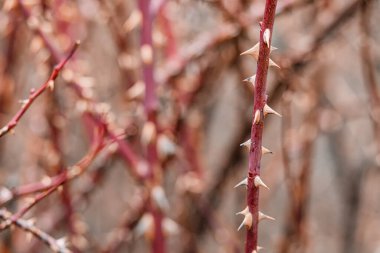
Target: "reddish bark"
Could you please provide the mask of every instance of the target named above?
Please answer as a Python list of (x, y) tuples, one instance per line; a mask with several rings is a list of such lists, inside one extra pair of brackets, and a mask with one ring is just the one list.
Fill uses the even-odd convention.
[[(258, 231), (259, 194), (259, 188), (254, 185), (254, 180), (255, 176), (260, 175), (261, 148), (262, 144), (262, 137), (264, 124), (263, 119), (264, 118), (263, 109), (267, 99), (266, 90), (266, 83), (269, 64), (270, 46), (266, 45), (263, 38), (264, 32), (268, 28), (272, 35), (277, 0), (267, 0), (260, 32), (260, 47), (259, 56), (257, 64), (257, 69), (255, 87), (255, 92), (253, 116), (255, 116), (255, 112), (259, 110), (261, 115), (260, 120), (257, 124), (253, 121), (251, 131), (251, 146), (249, 156), (248, 186), (247, 191), (247, 204), (252, 215), (253, 221), (252, 226), (247, 230), (246, 241), (246, 246), (245, 253), (251, 253), (257, 249)], [(272, 36), (270, 36), (270, 42)]]

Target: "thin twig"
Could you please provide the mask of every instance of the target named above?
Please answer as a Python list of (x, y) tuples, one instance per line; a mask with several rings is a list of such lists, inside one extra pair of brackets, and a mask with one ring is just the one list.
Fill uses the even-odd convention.
[(71, 49), (66, 57), (59, 63), (55, 66), (47, 81), (43, 84), (41, 85), (39, 89), (31, 93), (27, 100), (23, 100), (21, 101), (22, 105), (21, 109), (17, 112), (15, 116), (2, 128), (0, 130), (0, 138), (15, 128), (21, 118), (32, 104), (43, 92), (49, 88), (53, 89), (54, 85), (54, 82), (65, 65), (73, 55), (77, 49), (80, 43), (76, 42)]

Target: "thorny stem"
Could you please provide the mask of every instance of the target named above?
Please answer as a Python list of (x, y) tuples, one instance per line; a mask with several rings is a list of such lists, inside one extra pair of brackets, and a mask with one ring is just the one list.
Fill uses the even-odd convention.
[[(35, 226), (33, 224), (30, 220), (21, 219), (17, 219), (14, 223), (16, 226), (25, 231), (32, 234), (33, 235), (48, 246), (53, 252), (66, 253), (71, 252), (67, 249), (65, 244), (60, 242), (60, 240), (57, 240)], [(3, 220), (8, 223), (12, 214), (4, 209), (0, 209), (0, 220)]]
[[(142, 14), (141, 45), (141, 56), (143, 64), (143, 80), (145, 84), (145, 91), (144, 104), (145, 114), (147, 121), (145, 124), (151, 124), (155, 133), (148, 142), (147, 147), (147, 158), (149, 169), (148, 175), (153, 185), (158, 184), (160, 180), (159, 175), (159, 164), (157, 152), (157, 142), (156, 135), (158, 128), (156, 116), (157, 106), (158, 104), (153, 70), (154, 58), (153, 51), (154, 53), (152, 36), (153, 32), (153, 21), (155, 12), (152, 8), (151, 0), (139, 0), (139, 7)], [(152, 252), (157, 253), (165, 253), (165, 242), (162, 227), (163, 212), (151, 201), (149, 208), (153, 217), (154, 229), (154, 237), (152, 243)]]
[(257, 69), (255, 87), (255, 95), (253, 116), (255, 116), (255, 112), (259, 110), (261, 115), (258, 123), (253, 122), (251, 130), (251, 146), (249, 156), (248, 186), (247, 191), (247, 204), (253, 219), (252, 226), (247, 229), (245, 253), (251, 253), (257, 250), (258, 231), (259, 193), (259, 188), (254, 185), (254, 177), (260, 175), (261, 150), (262, 142), (262, 137), (264, 124), (263, 121), (263, 109), (266, 103), (267, 98), (266, 91), (266, 84), (269, 61), (271, 35), (270, 37), (268, 46), (264, 41), (263, 36), (266, 29), (270, 29), (270, 34), (272, 34), (277, 0), (266, 0), (265, 9), (262, 24), (261, 22), (259, 55), (257, 65)]
[(14, 128), (15, 128), (21, 118), (32, 104), (36, 98), (38, 98), (44, 91), (50, 87), (54, 86), (54, 82), (65, 65), (73, 55), (77, 49), (79, 45), (79, 42), (76, 42), (71, 49), (66, 57), (59, 63), (55, 66), (50, 76), (47, 81), (43, 84), (41, 85), (39, 89), (31, 93), (28, 99), (22, 101), (22, 106), (21, 108), (16, 114), (4, 127), (0, 129), (0, 138), (9, 132)]

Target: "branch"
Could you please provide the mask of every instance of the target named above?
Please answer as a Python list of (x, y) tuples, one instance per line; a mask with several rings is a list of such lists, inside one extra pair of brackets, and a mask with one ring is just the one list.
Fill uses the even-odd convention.
[(267, 187), (260, 178), (260, 171), (262, 151), (262, 139), (264, 123), (264, 116), (268, 113), (275, 113), (267, 104), (266, 86), (268, 67), (277, 65), (269, 59), (271, 50), (271, 41), (277, 0), (267, 0), (260, 32), (260, 43), (241, 54), (252, 55), (257, 61), (257, 71), (254, 83), (255, 87), (253, 119), (251, 131), (248, 178), (237, 185), (247, 185), (247, 206), (240, 214), (244, 215), (244, 220), (239, 228), (245, 225), (247, 229), (245, 253), (249, 253), (258, 252), (258, 247), (257, 243), (258, 239), (258, 225), (259, 219), (267, 217), (272, 218), (259, 212), (259, 186)]
[(47, 88), (53, 89), (54, 87), (54, 82), (65, 65), (73, 55), (77, 49), (80, 43), (76, 42), (71, 49), (66, 57), (59, 63), (55, 66), (47, 81), (43, 84), (40, 87), (37, 91), (31, 91), (30, 95), (29, 95), (28, 99), (24, 100), (21, 101), (22, 105), (21, 109), (17, 112), (15, 116), (2, 128), (0, 130), (0, 138), (9, 132), (14, 128), (15, 128), (21, 118), (32, 104), (36, 98), (37, 99)]
[(47, 189), (46, 191), (38, 194), (30, 203), (13, 215), (4, 223), (0, 224), (0, 231), (7, 228), (18, 220), (27, 212), (38, 203), (55, 191), (62, 185), (68, 181), (73, 179), (77, 177), (83, 173), (88, 167), (102, 148), (104, 147), (102, 139), (103, 135), (103, 132), (99, 132), (94, 139), (95, 141), (86, 156), (79, 161), (76, 165), (72, 166), (53, 179), (51, 179), (49, 183), (42, 182), (34, 184), (30, 188), (34, 189), (38, 189), (43, 188)]
[[(139, 6), (143, 20), (141, 32), (141, 55), (143, 66), (143, 80), (145, 85), (144, 109), (147, 122), (144, 125), (141, 136), (146, 148), (148, 167), (148, 180), (152, 183), (154, 188), (158, 189), (160, 182), (160, 173), (161, 166), (158, 160), (157, 147), (157, 133), (158, 129), (157, 118), (157, 112), (158, 100), (156, 92), (156, 83), (154, 77), (154, 51), (152, 34), (153, 36), (153, 20), (157, 10), (152, 10), (152, 0), (139, 0)], [(148, 208), (153, 218), (154, 223), (152, 243), (152, 253), (162, 253), (166, 252), (165, 245), (165, 239), (162, 227), (163, 213), (159, 205), (155, 203), (154, 189), (152, 189), (152, 200)]]
[[(93, 101), (91, 97), (87, 95), (83, 87), (72, 78), (68, 81), (70, 86), (75, 92), (80, 99), (87, 105), (83, 116), (85, 120), (89, 120), (91, 122), (96, 126), (101, 127), (105, 127), (106, 132), (109, 138), (114, 141), (118, 143), (119, 150), (118, 148), (119, 153), (124, 160), (130, 165), (130, 169), (131, 173), (138, 181), (142, 182), (145, 176), (144, 172), (145, 172), (144, 168), (145, 164), (138, 155), (134, 153), (132, 149), (128, 144), (128, 143), (119, 138), (117, 134), (111, 129), (115, 129), (109, 126), (109, 123), (102, 117), (101, 113), (93, 109), (97, 107), (97, 103)], [(51, 40), (44, 33), (39, 26), (35, 26), (30, 29), (41, 38), (54, 59), (54, 61), (61, 61), (62, 55), (55, 47)], [(33, 19), (31, 12), (27, 9), (22, 0), (18, 0), (19, 7), (21, 8), (25, 20)]]
[(70, 253), (71, 251), (67, 248), (66, 243), (67, 245), (66, 240), (65, 238), (59, 239), (57, 240), (48, 234), (41, 230), (35, 226), (34, 226), (33, 222), (29, 220), (19, 219), (13, 222), (11, 220), (12, 214), (4, 209), (0, 209), (0, 220), (4, 220), (7, 223), (12, 223), (14, 224), (21, 229), (33, 235), (48, 246), (53, 252), (64, 253)]

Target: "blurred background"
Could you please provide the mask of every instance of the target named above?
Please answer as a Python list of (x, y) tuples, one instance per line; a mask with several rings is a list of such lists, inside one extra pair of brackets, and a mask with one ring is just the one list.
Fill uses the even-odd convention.
[[(18, 223), (0, 230), (0, 253), (52, 252), (57, 244), (64, 253), (66, 246), (73, 252), (244, 252), (245, 230), (236, 231), (243, 218), (234, 215), (246, 206), (246, 193), (244, 187), (233, 189), (246, 176), (248, 167), (248, 150), (239, 144), (250, 138), (253, 104), (253, 85), (242, 81), (256, 72), (255, 58), (239, 54), (257, 43), (259, 38), (259, 25), (264, 9), (265, 0), (77, 0), (0, 0), (0, 127), (6, 126), (32, 95), (48, 78), (54, 66), (64, 58), (78, 39), (82, 42), (53, 85), (44, 86), (43, 92), (26, 111), (15, 128), (0, 138), (0, 219), (4, 225), (8, 215), (16, 214), (37, 199), (37, 203), (17, 218), (28, 223), (25, 229)], [(262, 156), (261, 177), (271, 189), (260, 191), (260, 210), (276, 218), (276, 222), (264, 221), (259, 225), (259, 244), (265, 252), (320, 253), (324, 252), (351, 253), (380, 253), (380, 93), (379, 89), (380, 69), (380, 2), (376, 0), (278, 0), (272, 43), (277, 48), (270, 56), (282, 69), (270, 68), (267, 85), (269, 105), (283, 116), (268, 116), (265, 121), (263, 142), (274, 154)], [(56, 179), (77, 168), (81, 168), (80, 175), (58, 184)], [(36, 228), (49, 237), (39, 239), (27, 226)], [(102, 145), (92, 153), (94, 145)]]

